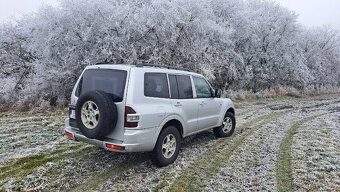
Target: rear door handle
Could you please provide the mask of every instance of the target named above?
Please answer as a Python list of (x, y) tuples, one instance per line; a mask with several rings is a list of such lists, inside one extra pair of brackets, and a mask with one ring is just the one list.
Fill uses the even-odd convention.
[(203, 100), (200, 104), (201, 106), (205, 105), (205, 102)]
[(174, 104), (174, 106), (178, 107), (182, 106), (180, 102), (176, 102), (178, 103)]

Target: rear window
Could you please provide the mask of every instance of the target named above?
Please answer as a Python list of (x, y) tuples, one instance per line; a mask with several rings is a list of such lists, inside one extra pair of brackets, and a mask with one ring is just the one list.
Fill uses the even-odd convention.
[(84, 72), (84, 73), (79, 83), (78, 87), (76, 91), (76, 96), (79, 96), (84, 93), (91, 91), (100, 90), (104, 91), (109, 94), (110, 94), (114, 102), (121, 102), (123, 99), (124, 92), (126, 81), (127, 72), (122, 70), (104, 69), (89, 69)]
[(154, 97), (165, 98), (169, 98), (169, 90), (168, 85), (167, 78), (165, 73), (145, 73), (144, 78), (144, 94), (145, 96)]

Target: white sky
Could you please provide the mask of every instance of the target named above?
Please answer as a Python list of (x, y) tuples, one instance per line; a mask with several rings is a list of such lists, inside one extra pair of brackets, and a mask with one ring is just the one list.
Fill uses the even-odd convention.
[(300, 14), (298, 20), (303, 24), (309, 26), (316, 26), (329, 25), (336, 29), (340, 30), (340, 0), (273, 0), (278, 2), (282, 5)]
[(59, 0), (0, 0), (0, 23), (6, 22), (17, 19), (21, 17), (25, 14), (29, 14), (37, 11), (38, 8), (43, 4), (56, 6), (59, 4)]
[[(309, 26), (314, 26), (329, 25), (339, 30), (340, 30), (340, 0), (272, 0), (278, 2), (282, 5), (289, 8), (289, 9), (293, 10), (299, 14), (299, 21), (303, 24)], [(0, 23), (10, 21), (22, 17), (23, 14), (29, 14), (35, 12), (42, 4), (46, 4), (56, 6), (59, 4), (59, 0), (0, 0)]]

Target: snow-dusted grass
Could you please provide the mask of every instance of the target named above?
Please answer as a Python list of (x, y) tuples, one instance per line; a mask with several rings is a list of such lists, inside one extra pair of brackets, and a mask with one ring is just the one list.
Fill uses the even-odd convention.
[(64, 115), (63, 111), (58, 111), (54, 112), (45, 114), (41, 113), (12, 113), (4, 115), (0, 120), (0, 166), (5, 162), (11, 159), (17, 159), (22, 157), (33, 156), (42, 152), (51, 150), (52, 151), (57, 149), (63, 145), (69, 146), (69, 142), (65, 140), (64, 135), (63, 127), (64, 123)]
[(287, 191), (293, 191), (294, 187), (293, 185), (292, 164), (292, 152), (293, 138), (296, 133), (298, 129), (302, 124), (312, 120), (312, 119), (316, 118), (321, 115), (315, 115), (304, 119), (299, 121), (295, 123), (289, 128), (280, 145), (276, 169), (276, 177), (278, 186), (277, 187), (278, 191), (284, 192)]
[[(180, 177), (178, 177), (169, 190), (174, 191), (196, 191), (206, 184), (207, 178), (209, 178), (215, 174), (229, 158), (234, 151), (252, 134), (260, 127), (264, 124), (273, 119), (285, 113), (280, 113), (272, 113), (268, 115), (261, 116), (257, 118), (246, 123), (239, 127), (239, 133), (245, 132), (244, 133), (233, 137), (231, 143), (224, 143), (229, 139), (220, 140), (215, 147), (215, 151), (209, 151), (209, 154), (206, 154), (196, 162), (186, 169)], [(249, 128), (250, 125), (253, 128)]]
[(302, 124), (295, 134), (292, 143), (292, 166), (293, 186), (295, 191), (340, 191), (340, 145), (339, 141), (340, 135), (339, 136), (340, 128), (340, 111), (333, 111), (333, 113), (329, 113), (321, 117), (311, 119), (310, 122)]
[[(276, 181), (276, 165), (281, 143), (294, 125), (302, 120), (303, 122), (292, 136), (291, 152), (292, 158), (291, 165), (294, 190), (318, 190), (335, 191), (339, 189), (339, 162), (340, 156), (338, 139), (340, 135), (339, 117), (340, 101), (338, 96), (322, 96), (310, 98), (283, 98), (265, 99), (237, 102), (236, 114), (237, 126), (235, 133), (232, 137), (216, 139), (211, 131), (204, 132), (187, 138), (183, 141), (179, 157), (175, 163), (166, 167), (160, 168), (153, 166), (147, 153), (140, 153), (122, 154), (106, 151), (93, 146), (68, 140), (64, 135), (63, 127), (65, 113), (61, 111), (46, 113), (0, 113), (0, 190), (17, 191), (90, 191), (96, 190), (103, 191), (172, 191), (185, 190), (214, 191), (277, 190)], [(319, 118), (306, 120), (306, 118), (319, 114), (330, 113)], [(314, 176), (318, 181), (313, 180)]]
[(294, 100), (283, 102), (276, 101), (275, 104), (265, 105), (276, 110), (278, 109), (287, 108), (282, 106), (293, 106), (293, 113), (289, 113), (265, 125), (249, 137), (231, 156), (228, 161), (226, 161), (221, 170), (211, 179), (209, 184), (204, 189), (204, 191), (274, 191), (278, 190), (276, 186), (276, 181), (275, 177), (276, 173), (276, 164), (280, 143), (286, 132), (293, 124), (295, 121), (299, 121), (309, 116), (322, 114), (329, 111), (327, 110), (332, 107), (331, 103), (335, 104), (339, 106), (339, 100), (326, 100), (320, 101), (316, 100), (307, 102), (304, 100), (297, 99), (300, 101)]

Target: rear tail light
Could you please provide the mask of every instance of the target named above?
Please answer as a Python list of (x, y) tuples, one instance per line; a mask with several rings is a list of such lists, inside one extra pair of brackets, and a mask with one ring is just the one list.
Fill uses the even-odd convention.
[(73, 140), (74, 138), (73, 133), (66, 131), (65, 132), (66, 136)]
[(138, 126), (139, 116), (134, 109), (128, 106), (125, 106), (125, 112), (124, 123), (124, 127), (131, 128), (139, 127)]
[(126, 149), (125, 148), (124, 146), (120, 146), (108, 143), (107, 144), (106, 142), (105, 147), (109, 149), (122, 151)]

